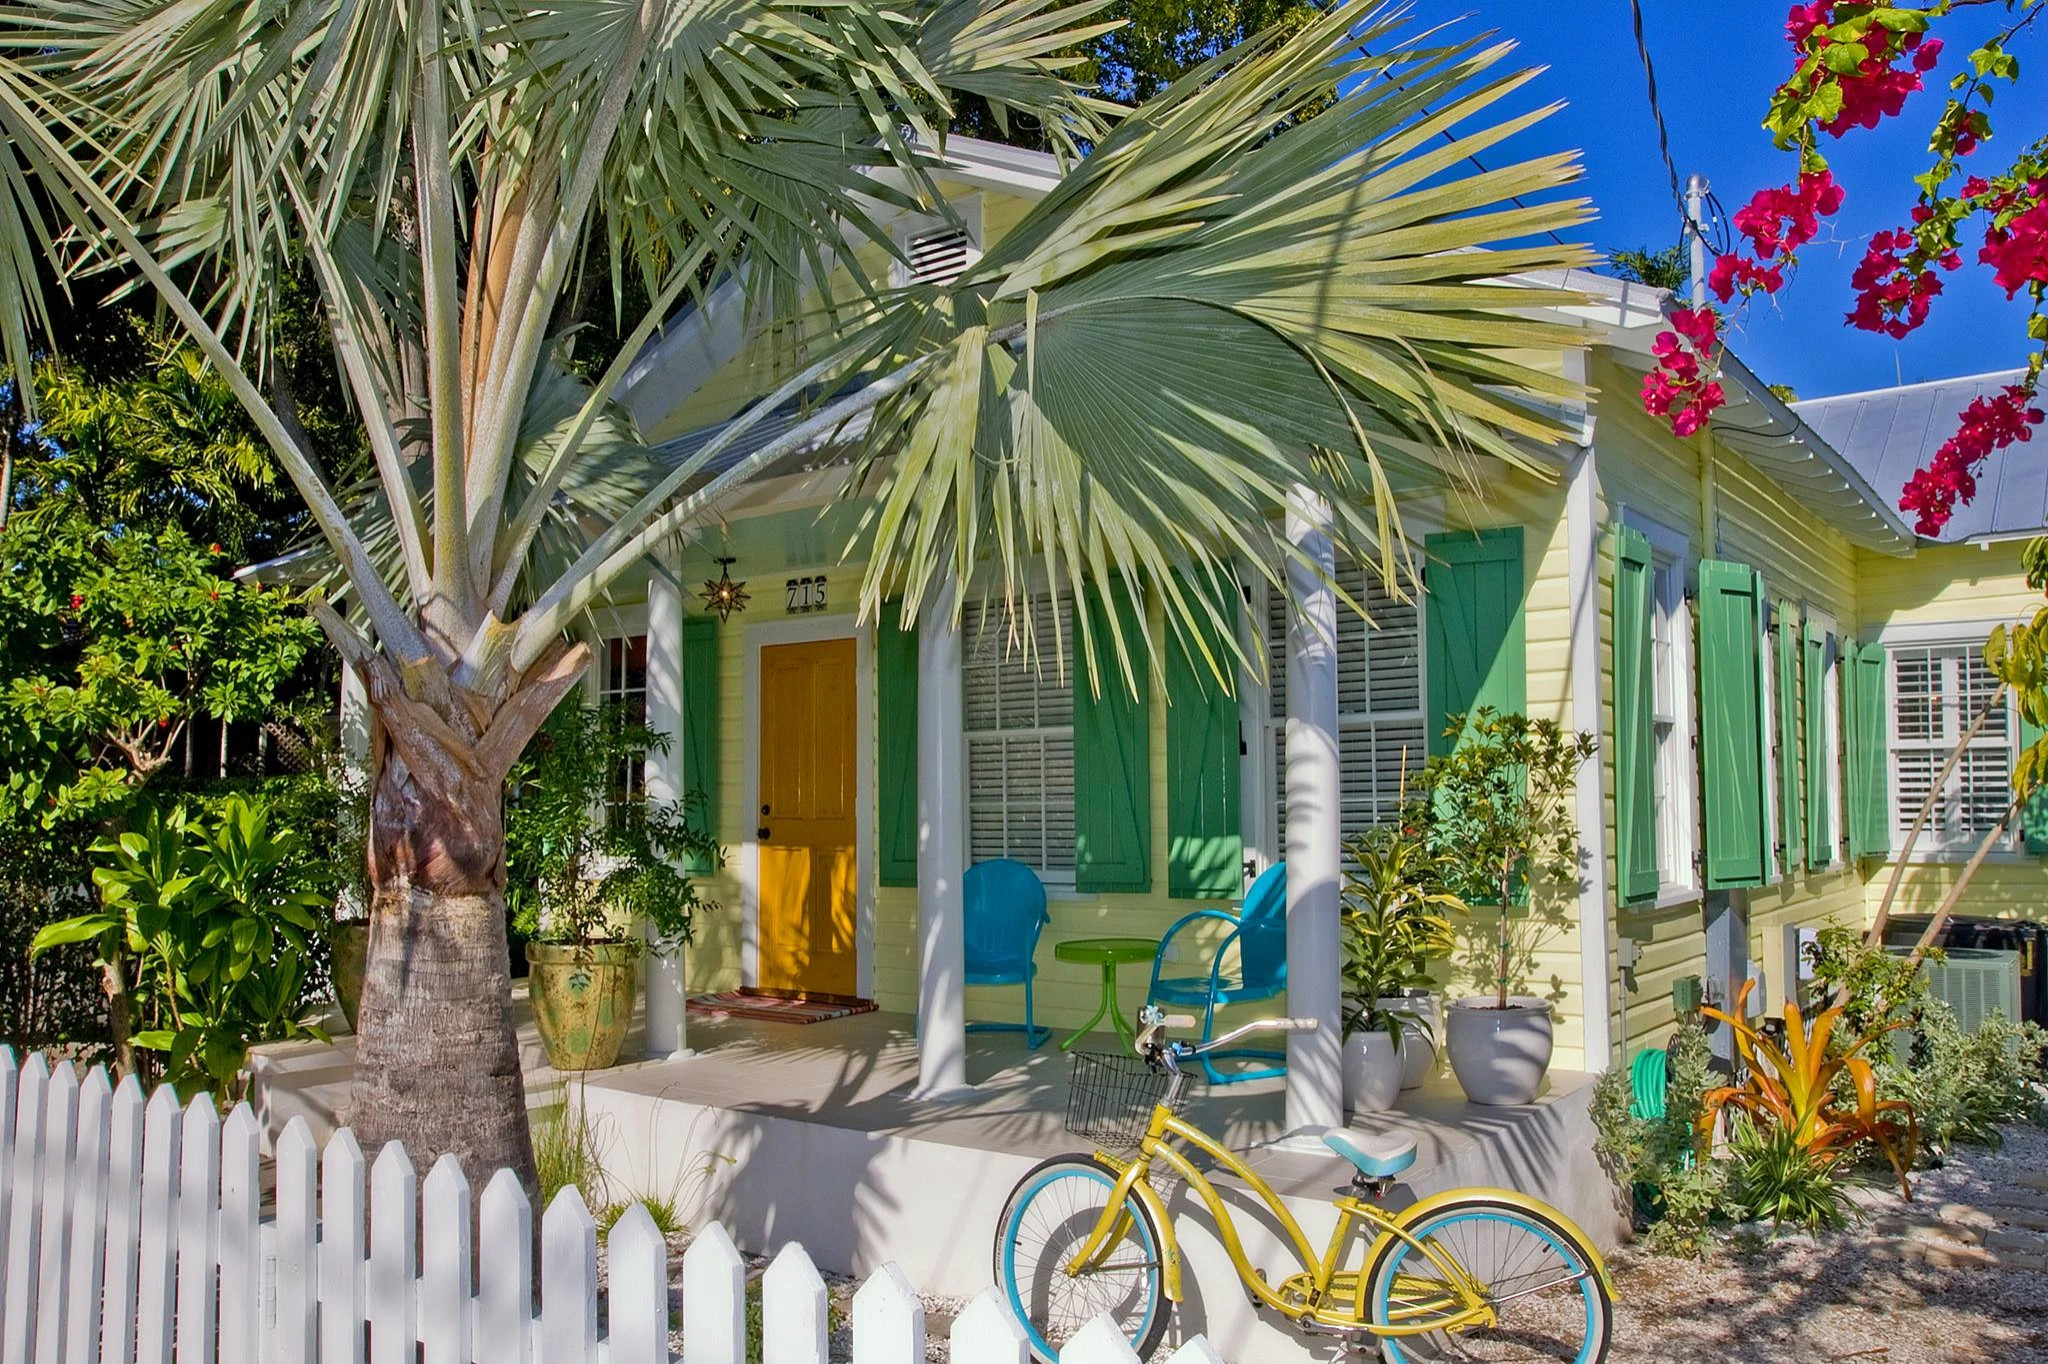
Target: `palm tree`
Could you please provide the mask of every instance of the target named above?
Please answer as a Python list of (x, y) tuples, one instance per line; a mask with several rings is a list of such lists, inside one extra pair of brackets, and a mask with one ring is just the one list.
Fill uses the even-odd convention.
[[(1568, 295), (1499, 278), (1583, 261), (1549, 234), (1582, 220), (1582, 201), (1528, 201), (1575, 178), (1568, 155), (1473, 174), (1466, 158), (1538, 121), (1546, 109), (1448, 136), (1528, 79), (1494, 71), (1506, 44), (1400, 31), (1399, 17), (1343, 10), (1225, 53), (1119, 121), (1063, 78), (1067, 52), (1099, 32), (1093, 3), (1003, 0), (816, 6), (792, 0), (559, 0), (544, 9), (455, 0), (54, 0), (0, 20), (0, 128), (0, 289), (13, 291), (0, 339), (19, 365), (35, 306), (35, 252), (77, 268), (108, 262), (142, 275), (228, 383), (305, 499), (339, 575), (316, 617), (366, 685), (375, 722), (370, 868), (376, 890), (352, 1120), (365, 1141), (456, 1152), (472, 1174), (532, 1167), (507, 1001), (502, 793), (507, 770), (589, 661), (575, 627), (619, 575), (708, 515), (732, 489), (857, 417), (866, 613), (899, 596), (906, 614), (986, 561), (1005, 595), (1040, 561), (1058, 582), (1217, 580), (1241, 560), (1276, 575), (1291, 552), (1273, 512), (1302, 492), (1329, 502), (1343, 551), (1396, 575), (1394, 484), (1404, 473), (1470, 470), (1479, 455), (1540, 469), (1520, 443), (1556, 434), (1524, 398), (1566, 399), (1572, 387), (1518, 357), (1572, 343), (1568, 330), (1525, 319)], [(864, 277), (857, 247), (881, 241), (874, 204), (941, 212), (930, 176), (955, 99), (1037, 123), (1077, 163), (1065, 182), (956, 282), (898, 289)], [(673, 471), (651, 464), (611, 397), (632, 357), (681, 301), (742, 278), (751, 308), (806, 338), (782, 387)], [(370, 504), (349, 507), (265, 400), (251, 353), (287, 246), (312, 265), (376, 465)], [(641, 277), (652, 304), (594, 384), (570, 377), (550, 325), (582, 257), (597, 251)], [(807, 417), (708, 476), (759, 418), (797, 401)], [(1178, 632), (1213, 624), (1203, 593), (1161, 593)], [(1107, 653), (1127, 671), (1140, 642), (1118, 638)]]

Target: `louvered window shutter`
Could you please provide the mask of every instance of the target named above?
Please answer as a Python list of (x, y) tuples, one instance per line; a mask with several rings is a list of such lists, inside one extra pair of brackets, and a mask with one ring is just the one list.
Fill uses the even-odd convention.
[(1888, 787), (1885, 734), (1886, 654), (1881, 644), (1858, 644), (1850, 643), (1844, 686), (1852, 696), (1849, 747), (1853, 755), (1854, 792), (1851, 799), (1850, 846), (1851, 856), (1881, 856), (1889, 852)]
[(1788, 874), (1797, 864), (1803, 852), (1803, 812), (1799, 774), (1799, 647), (1795, 609), (1789, 601), (1778, 603), (1776, 663), (1778, 749), (1776, 774), (1779, 788), (1779, 807), (1784, 865)]
[(915, 628), (899, 628), (901, 601), (886, 603), (876, 625), (875, 641), (879, 866), (877, 879), (882, 886), (908, 887), (917, 885), (918, 815), (918, 635)]
[(1097, 593), (1087, 592), (1077, 602), (1072, 642), (1077, 654), (1084, 648), (1079, 610), (1089, 610), (1099, 688), (1091, 687), (1085, 659), (1077, 656), (1073, 669), (1074, 859), (1076, 889), (1086, 892), (1142, 892), (1150, 889), (1150, 775), (1149, 674), (1142, 614), (1120, 589), (1111, 591), (1124, 644), (1131, 654), (1136, 695), (1124, 676), (1110, 629), (1109, 611)]
[(1700, 620), (1699, 663), (1701, 706), (1700, 740), (1706, 887), (1713, 890), (1762, 885), (1767, 873), (1768, 833), (1763, 764), (1762, 662), (1763, 596), (1761, 578), (1746, 565), (1707, 559), (1699, 567)]
[[(681, 646), (683, 677), (682, 751), (681, 756), (683, 788), (688, 806), (688, 825), (716, 839), (719, 833), (720, 765), (720, 657), (718, 623), (707, 616), (690, 616), (683, 620)], [(715, 869), (711, 858), (691, 857), (685, 869), (694, 874), (705, 874)]]
[(1506, 715), (1526, 711), (1526, 657), (1523, 594), (1523, 529), (1518, 526), (1477, 532), (1449, 532), (1427, 536), (1427, 729), (1430, 754), (1449, 753), (1455, 739), (1442, 735), (1448, 717), (1486, 706)]
[[(1166, 736), (1169, 896), (1177, 898), (1231, 898), (1241, 889), (1243, 849), (1240, 816), (1240, 742), (1237, 700), (1217, 676), (1234, 674), (1233, 649), (1239, 601), (1234, 582), (1212, 596), (1222, 624), (1203, 622), (1198, 648), (1176, 634), (1168, 644), (1166, 664)], [(1205, 589), (1176, 577), (1173, 590), (1204, 593)]]
[(1830, 760), (1825, 708), (1827, 653), (1827, 635), (1814, 621), (1806, 621), (1802, 634), (1804, 713), (1804, 751), (1807, 795), (1806, 818), (1806, 847), (1808, 867), (1826, 867), (1834, 858), (1834, 849), (1830, 846), (1829, 827), (1831, 821)]
[(1621, 895), (1626, 902), (1655, 898), (1661, 880), (1656, 843), (1655, 743), (1653, 701), (1652, 614), (1653, 558), (1648, 538), (1632, 527), (1616, 526), (1612, 603), (1614, 688), (1617, 854)]
[(1065, 878), (1074, 868), (1074, 719), (1071, 674), (1068, 597), (1040, 591), (1019, 605), (1028, 608), (1029, 620), (1011, 620), (1002, 602), (968, 601), (962, 616), (962, 699), (968, 756), (969, 862), (1010, 857), (1054, 878)]

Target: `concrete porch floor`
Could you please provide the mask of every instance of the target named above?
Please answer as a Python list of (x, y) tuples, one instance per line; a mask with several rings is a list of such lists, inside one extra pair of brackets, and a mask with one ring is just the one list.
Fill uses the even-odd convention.
[[(1032, 1054), (1015, 1034), (972, 1034), (968, 1040), (969, 1094), (947, 1102), (913, 1101), (917, 1061), (912, 1017), (875, 1013), (805, 1026), (751, 1021), (690, 1021), (691, 1059), (634, 1064), (572, 1082), (618, 1196), (652, 1194), (672, 1198), (688, 1222), (722, 1221), (745, 1250), (766, 1253), (800, 1240), (822, 1268), (861, 1275), (894, 1260), (923, 1293), (965, 1299), (990, 1284), (994, 1230), (1010, 1191), (1030, 1168), (1047, 1157), (1090, 1146), (1064, 1130), (1070, 1063), (1054, 1042)], [(1397, 1111), (1359, 1117), (1357, 1126), (1410, 1132), (1419, 1144), (1416, 1164), (1388, 1200), (1396, 1208), (1443, 1189), (1482, 1184), (1518, 1189), (1557, 1205), (1606, 1248), (1626, 1231), (1611, 1189), (1593, 1154), (1590, 1075), (1553, 1071), (1546, 1093), (1528, 1107), (1471, 1106), (1447, 1073), (1403, 1094)], [(1193, 1085), (1187, 1113), (1198, 1124), (1225, 1137), (1286, 1200), (1313, 1244), (1325, 1242), (1335, 1222), (1327, 1201), (1351, 1171), (1329, 1153), (1281, 1146), (1284, 1081), (1261, 1081), (1213, 1089)], [(1251, 1309), (1198, 1203), (1176, 1188), (1168, 1192), (1187, 1260), (1188, 1301), (1180, 1308), (1174, 1338), (1205, 1332), (1232, 1362), (1338, 1358), (1328, 1341), (1307, 1340)], [(1295, 1268), (1282, 1235), (1226, 1184), (1251, 1260), (1274, 1279)], [(1117, 1051), (1118, 1039), (1106, 1033), (1083, 1044), (1085, 1049)]]

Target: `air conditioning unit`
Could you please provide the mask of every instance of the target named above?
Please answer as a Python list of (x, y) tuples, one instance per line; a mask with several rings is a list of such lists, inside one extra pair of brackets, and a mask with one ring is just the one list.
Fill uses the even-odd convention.
[[(1996, 1013), (2013, 1022), (2021, 1018), (2020, 954), (2015, 951), (1966, 948), (1948, 949), (1945, 961), (1925, 961), (1921, 968), (1927, 978), (1931, 994), (1951, 1006), (1964, 1032), (1973, 1032)], [(1906, 956), (1910, 949), (1892, 948), (1894, 955)]]

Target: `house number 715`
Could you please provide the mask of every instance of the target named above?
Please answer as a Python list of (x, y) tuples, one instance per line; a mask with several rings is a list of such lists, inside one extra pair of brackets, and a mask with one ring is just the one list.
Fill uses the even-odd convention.
[(786, 583), (786, 612), (794, 614), (812, 612), (824, 609), (827, 604), (827, 579), (825, 575), (789, 579)]

